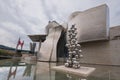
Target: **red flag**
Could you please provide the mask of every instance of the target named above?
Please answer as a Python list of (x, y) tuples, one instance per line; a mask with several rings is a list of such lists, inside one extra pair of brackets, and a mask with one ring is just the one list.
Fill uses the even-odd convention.
[(21, 51), (22, 49), (24, 44), (24, 40), (22, 43), (19, 37), (19, 39), (16, 47), (17, 50), (19, 45), (21, 46)]

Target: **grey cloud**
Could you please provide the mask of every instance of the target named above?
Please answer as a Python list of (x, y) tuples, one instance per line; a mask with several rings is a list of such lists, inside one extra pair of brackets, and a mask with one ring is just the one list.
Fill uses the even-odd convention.
[[(100, 5), (104, 3), (105, 3), (109, 6), (110, 10), (110, 26), (120, 25), (120, 10), (119, 5), (120, 1), (118, 0), (110, 0), (112, 1), (106, 0), (71, 0), (36, 0), (32, 0), (37, 2), (39, 2), (40, 3), (36, 5), (32, 4), (32, 1), (30, 5), (38, 6), (34, 8), (39, 8), (36, 10), (40, 10), (37, 12), (40, 12), (40, 16), (34, 16), (37, 14), (33, 14), (33, 17), (31, 14), (29, 15), (29, 10), (27, 10), (28, 12), (27, 11), (24, 15), (24, 10), (22, 9), (26, 8), (24, 7), (29, 5), (29, 4), (25, 5), (31, 1), (27, 0), (29, 1), (28, 2), (23, 0), (23, 2), (24, 4), (18, 2), (18, 0), (0, 0), (0, 23), (1, 29), (0, 31), (3, 30), (6, 36), (3, 37), (6, 37), (2, 39), (9, 39), (6, 43), (9, 43), (9, 46), (11, 43), (11, 45), (16, 43), (16, 42), (20, 35), (21, 37), (21, 38), (25, 40), (25, 46), (28, 47), (30, 40), (27, 36), (29, 34), (44, 33), (44, 29), (47, 24), (49, 20), (56, 20), (56, 21), (61, 23), (66, 22), (68, 17), (72, 12), (77, 11), (83, 11), (90, 8)], [(8, 23), (14, 24), (13, 25), (10, 29), (10, 27), (6, 24)], [(3, 42), (3, 44), (6, 42), (2, 41), (0, 39), (0, 42)], [(3, 25), (3, 23), (7, 23), (5, 24), (7, 25)], [(9, 37), (10, 35), (12, 37), (10, 38)], [(34, 13), (34, 9), (33, 7), (33, 11)], [(2, 36), (1, 33), (0, 36)], [(32, 12), (32, 9), (31, 10)], [(9, 33), (9, 36), (8, 35)], [(12, 39), (13, 38), (15, 39)]]
[(52, 18), (49, 12), (51, 12), (47, 9), (49, 8), (46, 6), (45, 0), (41, 0), (41, 4), (43, 8), (45, 16), (46, 15), (49, 21), (50, 20), (52, 19)]

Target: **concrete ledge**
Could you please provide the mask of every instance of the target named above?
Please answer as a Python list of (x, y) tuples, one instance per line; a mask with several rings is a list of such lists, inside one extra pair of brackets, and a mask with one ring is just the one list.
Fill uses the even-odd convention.
[(81, 68), (79, 69), (68, 68), (63, 65), (62, 66), (58, 66), (52, 67), (52, 70), (58, 71), (66, 73), (75, 75), (85, 77), (89, 76), (95, 69), (96, 68), (91, 67), (87, 67), (81, 66)]

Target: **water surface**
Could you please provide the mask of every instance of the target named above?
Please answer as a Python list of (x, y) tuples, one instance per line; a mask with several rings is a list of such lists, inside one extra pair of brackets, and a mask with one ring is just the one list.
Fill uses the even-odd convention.
[(87, 77), (82, 77), (69, 74), (53, 71), (52, 72), (51, 67), (56, 66), (63, 65), (63, 63), (52, 63), (44, 62), (28, 61), (22, 61), (18, 59), (6, 59), (4, 60), (0, 60), (0, 80), (120, 80), (120, 66), (111, 66), (95, 65), (85, 64), (81, 64), (82, 66), (91, 67), (95, 67), (96, 69), (92, 74)]

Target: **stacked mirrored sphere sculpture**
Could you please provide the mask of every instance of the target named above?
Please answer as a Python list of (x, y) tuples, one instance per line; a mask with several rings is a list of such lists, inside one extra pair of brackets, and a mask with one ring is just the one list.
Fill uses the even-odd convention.
[(68, 67), (77, 69), (80, 68), (80, 59), (83, 57), (81, 47), (79, 43), (78, 45), (77, 36), (77, 27), (76, 29), (75, 25), (71, 25), (73, 26), (68, 30), (68, 38), (66, 46), (68, 47), (68, 51), (69, 55), (66, 61), (65, 66)]

